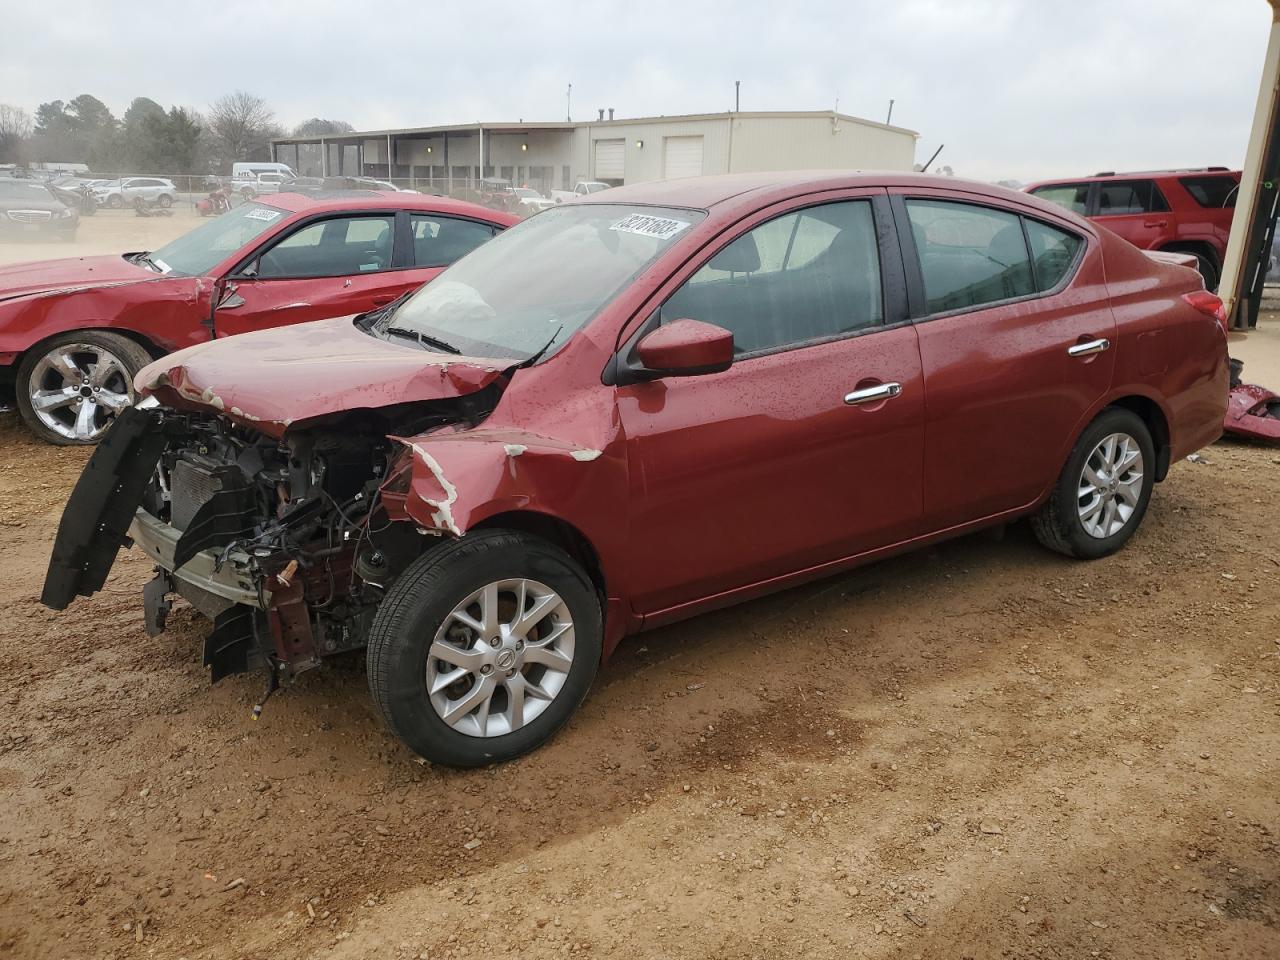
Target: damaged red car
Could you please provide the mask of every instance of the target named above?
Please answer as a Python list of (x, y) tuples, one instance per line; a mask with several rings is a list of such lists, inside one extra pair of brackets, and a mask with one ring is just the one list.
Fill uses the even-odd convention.
[(418, 286), (519, 218), (472, 204), (410, 193), (350, 192), (322, 195), (282, 194), (240, 206), (153, 251), (0, 266), (0, 394), (14, 393), (19, 412), (33, 433), (54, 444), (96, 443), (117, 416), (134, 401), (133, 375), (155, 358), (190, 345), (237, 333), (371, 310)]
[(191, 347), (146, 367), (137, 379), (146, 400), (123, 416), (94, 454), (64, 513), (42, 599), (56, 609), (101, 588), (118, 548), (131, 541), (158, 565), (142, 601), (148, 629), (159, 631), (176, 593), (212, 619), (203, 655), (214, 676), (265, 668), (270, 689), (340, 653), (366, 646), (370, 691), (392, 731), (423, 758), (463, 767), (516, 757), (550, 738), (584, 698), (600, 665), (624, 636), (982, 527), (1028, 518), (1045, 546), (1076, 558), (1102, 558), (1130, 540), (1171, 464), (1220, 436), (1229, 380), (1222, 309), (1185, 256), (1147, 253), (1057, 206), (994, 187), (916, 175), (741, 174), (625, 186), (541, 213), (477, 249), (416, 293), (372, 312)]

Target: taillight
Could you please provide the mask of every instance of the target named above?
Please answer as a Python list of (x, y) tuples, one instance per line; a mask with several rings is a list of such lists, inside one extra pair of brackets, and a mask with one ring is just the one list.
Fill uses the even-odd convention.
[(1228, 332), (1228, 318), (1224, 303), (1218, 296), (1205, 290), (1201, 290), (1183, 295), (1184, 301), (1198, 311), (1217, 320), (1224, 330)]

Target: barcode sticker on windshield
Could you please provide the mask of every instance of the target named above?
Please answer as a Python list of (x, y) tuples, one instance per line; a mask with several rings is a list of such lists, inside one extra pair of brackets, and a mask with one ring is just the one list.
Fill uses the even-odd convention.
[(250, 219), (266, 221), (272, 221), (280, 216), (280, 212), (271, 209), (263, 208), (257, 208), (246, 213), (246, 219)]
[(661, 240), (667, 240), (689, 227), (691, 223), (669, 218), (638, 214), (633, 214), (611, 225), (610, 230), (650, 237)]

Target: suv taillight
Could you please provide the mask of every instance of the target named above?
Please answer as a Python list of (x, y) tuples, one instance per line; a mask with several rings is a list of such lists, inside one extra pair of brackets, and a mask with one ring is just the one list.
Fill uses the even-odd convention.
[(1224, 303), (1218, 296), (1205, 290), (1201, 290), (1183, 295), (1184, 301), (1189, 305), (1205, 315), (1215, 318), (1223, 328), (1224, 332), (1228, 331), (1228, 319)]

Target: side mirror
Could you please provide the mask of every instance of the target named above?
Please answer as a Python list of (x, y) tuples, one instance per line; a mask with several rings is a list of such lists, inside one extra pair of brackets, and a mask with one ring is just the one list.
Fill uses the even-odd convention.
[(692, 319), (679, 319), (655, 329), (641, 339), (636, 348), (636, 355), (646, 372), (660, 376), (687, 376), (719, 372), (729, 368), (733, 360), (734, 341), (732, 332), (716, 325)]

